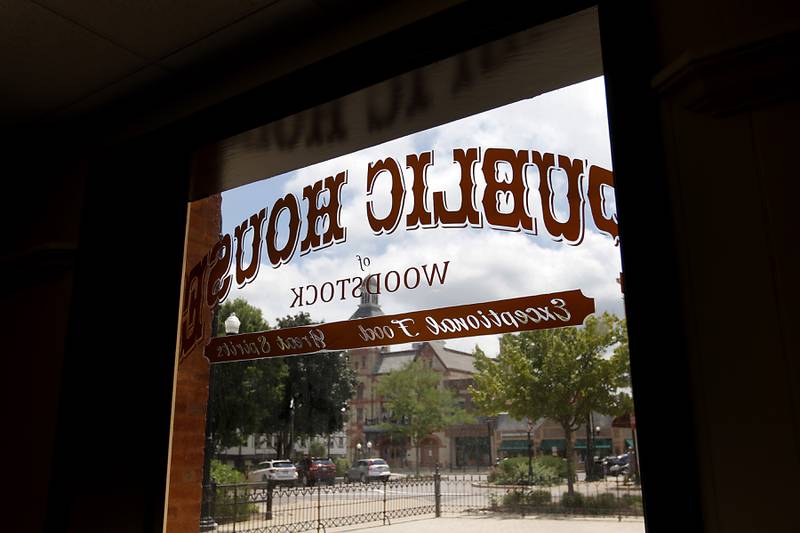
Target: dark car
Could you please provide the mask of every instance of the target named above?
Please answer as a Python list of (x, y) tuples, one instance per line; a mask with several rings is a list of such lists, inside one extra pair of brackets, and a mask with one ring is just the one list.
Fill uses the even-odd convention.
[(331, 484), (335, 483), (336, 466), (330, 458), (311, 458), (302, 460), (296, 464), (298, 475), (298, 482), (303, 485), (312, 486), (319, 482)]

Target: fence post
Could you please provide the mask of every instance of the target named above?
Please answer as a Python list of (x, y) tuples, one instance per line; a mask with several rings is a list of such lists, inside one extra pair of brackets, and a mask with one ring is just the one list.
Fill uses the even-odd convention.
[(435, 466), (434, 480), (435, 502), (435, 515), (437, 518), (441, 516), (441, 476), (439, 470), (439, 466), (438, 461)]
[(233, 511), (233, 533), (236, 533), (236, 524), (238, 520), (239, 509), (238, 506), (238, 484), (234, 484), (234, 488)]
[(273, 516), (272, 517), (273, 497), (273, 490), (274, 484), (273, 480), (268, 480), (267, 487), (267, 498), (266, 507), (267, 505), (266, 514), (266, 520), (272, 520)]
[(321, 520), (321, 485), (317, 485), (317, 533), (318, 533), (322, 527)]
[(387, 519), (387, 483), (387, 479), (389, 478), (384, 477), (383, 482), (383, 525), (386, 525)]

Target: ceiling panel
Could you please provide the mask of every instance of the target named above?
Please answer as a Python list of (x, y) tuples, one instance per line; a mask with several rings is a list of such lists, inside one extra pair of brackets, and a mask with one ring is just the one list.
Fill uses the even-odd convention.
[(254, 14), (238, 21), (205, 38), (185, 47), (160, 62), (169, 68), (178, 70), (195, 68), (207, 61), (227, 60), (234, 50), (238, 50), (242, 43), (256, 39), (269, 42), (271, 36), (292, 33), (298, 42), (303, 42), (309, 38), (304, 32), (309, 21), (323, 17), (324, 13), (312, 0), (293, 0), (277, 2)]
[(89, 0), (36, 0), (37, 2), (136, 53), (152, 61), (160, 59), (277, 1), (270, 0), (121, 0), (100, 2)]
[(9, 125), (62, 107), (88, 96), (101, 88), (141, 69), (146, 65), (141, 59), (121, 48), (32, 3), (19, 1), (0, 0), (0, 109), (0, 124)]
[(136, 92), (153, 86), (173, 76), (169, 71), (156, 65), (143, 68), (128, 76), (99, 90), (84, 98), (60, 110), (55, 114), (54, 118), (70, 118), (108, 106)]

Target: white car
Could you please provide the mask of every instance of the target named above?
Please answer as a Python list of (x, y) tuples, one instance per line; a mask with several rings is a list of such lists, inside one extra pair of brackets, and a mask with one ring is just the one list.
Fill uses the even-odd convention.
[(273, 481), (277, 483), (290, 484), (295, 484), (298, 479), (298, 473), (293, 463), (287, 460), (268, 460), (257, 464), (254, 469), (250, 471), (247, 478), (249, 482), (264, 482)]
[(371, 458), (357, 461), (346, 473), (346, 481), (349, 482), (358, 480), (364, 483), (375, 480), (387, 481), (391, 475), (389, 466), (382, 458)]

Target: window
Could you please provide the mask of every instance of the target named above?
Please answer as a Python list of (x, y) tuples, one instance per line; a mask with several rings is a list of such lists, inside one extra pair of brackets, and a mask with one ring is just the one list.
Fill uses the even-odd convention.
[[(340, 417), (339, 407), (354, 399), (361, 405), (342, 428), (351, 440), (347, 460), (380, 454), (397, 460), (389, 467), (487, 467), (498, 455), (547, 454), (552, 440), (574, 471), (582, 453), (574, 447), (585, 412), (560, 417), (560, 409), (578, 409), (574, 394), (590, 389), (572, 378), (606, 366), (611, 352), (624, 353), (624, 311), (618, 279), (621, 269), (602, 77), (576, 79), (574, 84), (546, 93), (524, 68), (519, 67), (508, 80), (508, 91), (518, 91), (470, 114), (406, 135), (361, 144), (359, 150), (267, 176), (261, 181), (222, 193), (220, 239), (213, 244), (227, 252), (203, 256), (189, 285), (189, 296), (219, 306), (218, 323), (226, 324), (239, 304), (242, 316), (286, 317), (252, 331), (210, 339), (205, 349), (227, 393), (237, 384), (245, 384), (221, 411), (235, 420), (238, 405), (262, 406), (264, 420), (277, 412), (274, 431), (292, 431), (274, 444), (277, 453), (292, 457), (305, 448), (314, 456), (332, 429), (315, 421)], [(430, 428), (424, 449), (415, 454), (411, 442), (394, 436), (405, 431), (420, 410), (462, 413), (474, 406), (503, 422), (502, 436), (482, 423), (464, 423), (456, 416), (447, 428)], [(491, 369), (534, 365), (570, 394), (535, 402), (534, 379), (525, 383)], [(276, 125), (253, 131), (241, 147), (247, 169), (273, 160), (265, 139), (275, 137)], [(523, 419), (502, 418), (510, 405), (523, 414), (529, 405), (557, 405), (548, 412), (529, 412), (547, 426), (535, 447), (526, 436), (541, 429)], [(599, 344), (592, 347), (592, 365), (586, 365), (576, 347), (575, 339), (590, 329)], [(289, 390), (313, 402), (271, 405), (268, 399), (287, 396)], [(612, 386), (591, 389), (627, 395), (622, 376)], [(589, 483), (597, 473), (588, 460), (580, 465)], [(364, 400), (381, 396), (392, 416), (380, 405)], [(466, 383), (487, 393), (471, 396)], [(204, 279), (211, 293), (197, 296)], [(600, 446), (589, 436), (583, 449)], [(579, 420), (565, 428), (556, 420)], [(564, 361), (545, 361), (553, 355), (564, 355)], [(609, 398), (598, 398), (597, 405), (611, 405)], [(383, 423), (399, 427), (384, 431)]]

